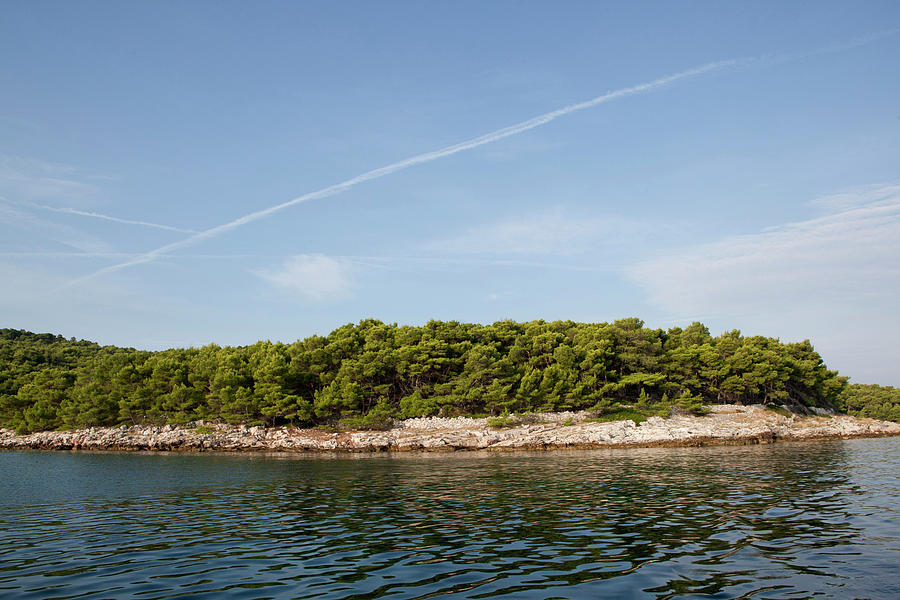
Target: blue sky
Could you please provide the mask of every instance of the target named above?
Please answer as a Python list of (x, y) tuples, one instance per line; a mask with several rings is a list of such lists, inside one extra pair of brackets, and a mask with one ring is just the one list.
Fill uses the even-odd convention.
[[(499, 319), (605, 321), (637, 315), (650, 326), (666, 328), (701, 320), (715, 333), (732, 329), (789, 340), (810, 339), (830, 366), (860, 382), (900, 385), (900, 59), (900, 6), (896, 2), (786, 3), (291, 2), (241, 3), (6, 2), (0, 32), (0, 325), (143, 348), (251, 343), (259, 339), (290, 341), (368, 317), (418, 325), (432, 318), (488, 323)], [(623, 89), (627, 93), (455, 153), (446, 153), (249, 220), (239, 219), (367, 174)]]

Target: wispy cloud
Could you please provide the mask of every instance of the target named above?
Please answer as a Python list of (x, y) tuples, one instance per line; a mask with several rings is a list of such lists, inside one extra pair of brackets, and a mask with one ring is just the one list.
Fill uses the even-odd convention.
[(0, 202), (0, 222), (13, 227), (27, 231), (42, 238), (71, 247), (86, 253), (109, 253), (112, 247), (104, 241), (66, 225), (56, 223), (42, 219), (32, 214), (19, 210), (9, 203)]
[(28, 158), (9, 156), (0, 156), (0, 192), (12, 196), (30, 198), (64, 198), (70, 200), (78, 200), (97, 192), (97, 186), (80, 177), (76, 168), (70, 165)]
[(651, 301), (674, 312), (702, 313), (707, 312), (777, 310), (788, 304), (826, 296), (834, 300), (900, 294), (900, 189), (885, 187), (877, 193), (870, 189), (865, 194), (888, 195), (879, 200), (867, 202), (860, 198), (856, 205), (821, 217), (774, 228), (755, 234), (730, 237), (713, 243), (699, 245), (639, 263), (627, 269), (628, 275), (648, 291)]
[(457, 144), (402, 160), (361, 174), (340, 183), (300, 196), (288, 201), (251, 213), (218, 226), (199, 232), (181, 241), (165, 245), (144, 254), (136, 259), (110, 266), (74, 280), (69, 284), (75, 284), (97, 276), (155, 260), (160, 256), (207, 239), (215, 237), (300, 203), (333, 196), (344, 192), (364, 182), (380, 178), (411, 167), (433, 161), (520, 134), (553, 121), (561, 117), (621, 98), (654, 91), (680, 80), (696, 76), (735, 64), (733, 59), (703, 65), (637, 85), (612, 91), (583, 102), (567, 106)]
[[(193, 230), (139, 220), (131, 220), (86, 210), (55, 205), (58, 201), (79, 203), (99, 191), (99, 187), (90, 180), (109, 179), (105, 177), (85, 177), (75, 166), (30, 158), (2, 155), (0, 159), (0, 201), (29, 208), (87, 217), (125, 224), (141, 226), (189, 234), (197, 233)], [(39, 199), (53, 203), (54, 205), (39, 202), (34, 199)]]
[(82, 216), (104, 220), (124, 224), (140, 226), (189, 234), (197, 232), (195, 230), (185, 229), (161, 224), (138, 220), (130, 220), (94, 212), (79, 210), (73, 208), (63, 207), (56, 207), (34, 203), (30, 206), (41, 209), (55, 212)]
[(107, 267), (71, 281), (67, 285), (71, 286), (98, 276), (152, 261), (175, 250), (215, 237), (303, 202), (330, 197), (344, 192), (364, 182), (380, 178), (416, 165), (423, 164), (520, 134), (553, 121), (561, 117), (621, 98), (650, 92), (667, 86), (678, 81), (739, 64), (784, 62), (824, 53), (836, 52), (863, 45), (897, 34), (900, 29), (890, 29), (842, 44), (835, 44), (800, 55), (765, 56), (757, 58), (731, 59), (709, 63), (640, 84), (606, 93), (586, 101), (567, 106), (454, 145), (399, 161), (361, 174), (337, 184), (299, 196), (293, 199), (243, 216), (223, 224), (194, 234), (183, 240), (165, 245), (145, 253), (135, 259)]
[(582, 252), (601, 243), (608, 243), (623, 239), (634, 227), (633, 222), (617, 217), (611, 217), (603, 219), (570, 217), (561, 208), (509, 219), (491, 224), (475, 226), (455, 237), (429, 242), (426, 246), (426, 250), (454, 254), (496, 254), (569, 255)]
[(874, 184), (876, 185), (857, 186), (814, 199), (810, 204), (831, 213), (881, 201), (888, 201), (900, 194), (900, 185), (896, 184)]
[(309, 301), (326, 301), (346, 297), (352, 289), (349, 262), (343, 259), (329, 257), (321, 254), (300, 254), (289, 259), (276, 269), (258, 272), (258, 275), (275, 287)]
[(748, 60), (748, 62), (760, 62), (768, 64), (776, 64), (796, 61), (814, 57), (842, 52), (867, 45), (898, 34), (900, 28), (893, 28), (867, 34), (848, 40), (837, 41), (815, 49), (798, 52), (782, 52), (762, 55)]
[[(625, 275), (645, 290), (651, 303), (672, 314), (699, 315), (700, 320), (719, 322), (781, 336), (813, 338), (831, 366), (836, 366), (859, 378), (897, 384), (895, 366), (900, 356), (895, 340), (900, 332), (900, 240), (900, 186), (887, 185), (846, 191), (822, 200), (818, 206), (838, 206), (824, 216), (768, 229), (756, 234), (733, 236), (715, 242), (688, 247), (627, 267)], [(884, 380), (888, 372), (894, 373), (892, 381)]]

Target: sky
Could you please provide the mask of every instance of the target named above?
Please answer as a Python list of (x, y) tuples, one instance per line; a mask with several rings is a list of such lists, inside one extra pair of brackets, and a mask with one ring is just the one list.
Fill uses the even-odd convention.
[(789, 341), (810, 340), (829, 366), (856, 382), (900, 386), (900, 86), (900, 3), (885, 2), (332, 2), (36, 2), (4, 2), (0, 25), (0, 326), (139, 348), (250, 344), (261, 339), (289, 342), (367, 318), (416, 325), (435, 319), (488, 323), (503, 319), (601, 322), (634, 316), (663, 329), (702, 321), (714, 335), (734, 329)]

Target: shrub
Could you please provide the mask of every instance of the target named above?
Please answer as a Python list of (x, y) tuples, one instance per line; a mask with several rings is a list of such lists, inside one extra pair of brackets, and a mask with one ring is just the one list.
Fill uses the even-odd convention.
[(393, 414), (388, 403), (386, 398), (380, 398), (374, 407), (362, 417), (347, 417), (340, 420), (340, 427), (344, 429), (383, 430), (390, 429), (393, 425)]
[(499, 428), (510, 427), (514, 425), (518, 422), (515, 416), (511, 416), (508, 409), (504, 409), (500, 416), (496, 417), (491, 417), (487, 419), (488, 425), (495, 428)]

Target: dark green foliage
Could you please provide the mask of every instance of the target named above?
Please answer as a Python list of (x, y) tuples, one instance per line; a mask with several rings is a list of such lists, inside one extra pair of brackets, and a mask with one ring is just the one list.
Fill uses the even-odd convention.
[(900, 422), (900, 389), (889, 386), (881, 386), (873, 384), (852, 384), (847, 386), (840, 398), (839, 408), (851, 415)]
[(341, 327), (325, 337), (315, 336), (289, 344), (261, 342), (245, 347), (207, 347), (148, 352), (7, 329), (0, 330), (0, 425), (21, 431), (141, 423), (184, 423), (200, 419), (229, 423), (386, 428), (394, 419), (436, 415), (496, 415), (525, 412), (594, 409), (605, 419), (625, 409), (644, 416), (683, 410), (698, 414), (702, 404), (733, 402), (837, 407), (847, 379), (828, 369), (808, 342), (784, 344), (773, 338), (745, 337), (735, 330), (714, 338), (702, 324), (667, 330), (645, 328), (639, 319), (630, 318), (609, 323), (587, 324), (568, 321), (498, 322), (488, 326), (434, 320), (421, 327), (391, 325), (370, 319)]
[(518, 424), (517, 420), (511, 416), (508, 410), (504, 410), (499, 416), (493, 417), (489, 417), (487, 420), (488, 425), (495, 428), (501, 428), (508, 427)]
[(388, 429), (392, 425), (395, 412), (386, 398), (380, 398), (373, 408), (364, 415), (360, 416), (347, 417), (340, 420), (340, 426), (345, 429), (354, 429), (383, 430)]

